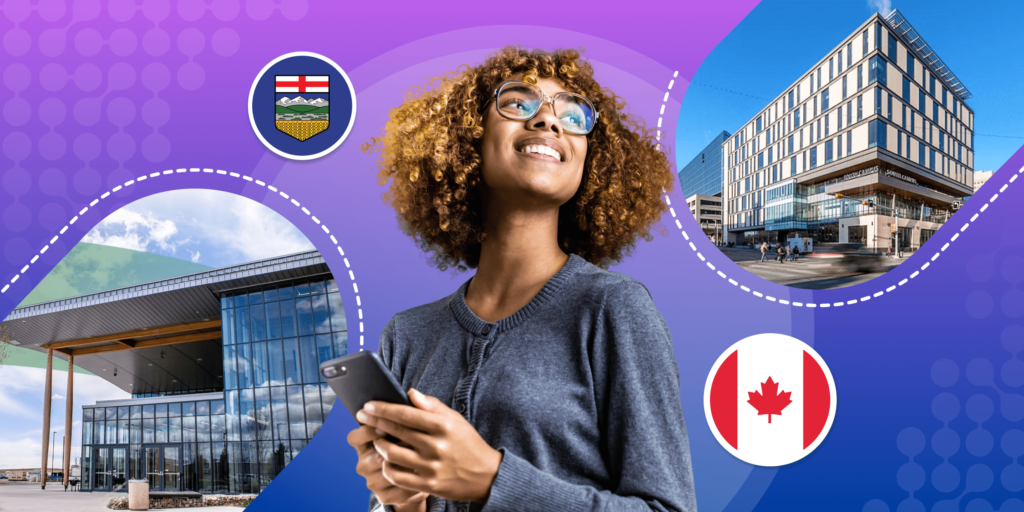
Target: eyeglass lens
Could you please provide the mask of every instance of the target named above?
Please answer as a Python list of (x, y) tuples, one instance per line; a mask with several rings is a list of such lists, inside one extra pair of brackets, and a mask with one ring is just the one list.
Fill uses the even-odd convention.
[[(541, 90), (524, 83), (510, 83), (502, 87), (497, 98), (498, 110), (507, 118), (518, 120), (530, 119), (536, 115), (544, 101)], [(577, 134), (585, 134), (590, 132), (594, 125), (594, 112), (590, 103), (582, 97), (566, 93), (559, 93), (554, 98), (554, 110), (564, 130)]]

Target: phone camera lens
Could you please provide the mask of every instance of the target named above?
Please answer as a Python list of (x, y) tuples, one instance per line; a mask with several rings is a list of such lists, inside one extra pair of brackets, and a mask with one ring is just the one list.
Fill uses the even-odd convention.
[(327, 378), (332, 378), (336, 376), (337, 376), (338, 372), (336, 368), (334, 367), (327, 367), (322, 370), (323, 375)]

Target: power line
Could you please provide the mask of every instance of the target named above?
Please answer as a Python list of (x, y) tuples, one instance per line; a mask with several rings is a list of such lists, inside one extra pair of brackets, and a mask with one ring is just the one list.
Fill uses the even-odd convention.
[(753, 95), (752, 95), (737, 91), (708, 84), (703, 83), (695, 81), (692, 81), (691, 84), (699, 85), (700, 86), (718, 90), (724, 92), (743, 96), (763, 101), (771, 101), (770, 99)]

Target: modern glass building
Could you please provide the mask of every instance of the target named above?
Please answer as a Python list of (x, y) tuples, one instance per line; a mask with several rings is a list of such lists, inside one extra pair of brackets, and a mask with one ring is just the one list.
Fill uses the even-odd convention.
[(712, 196), (719, 195), (722, 191), (722, 166), (723, 144), (730, 135), (728, 131), (722, 131), (678, 173), (681, 188), (684, 197), (690, 197), (694, 195)]
[(896, 245), (912, 251), (928, 240), (973, 190), (974, 113), (966, 103), (971, 93), (898, 10), (885, 17), (874, 14), (722, 144), (723, 214), (729, 242), (782, 242), (788, 238), (809, 237), (820, 243), (851, 243), (874, 249)]
[(347, 353), (347, 328), (340, 290), (319, 253), (314, 251), (235, 266), (138, 286), (16, 309), (6, 321), (21, 346), (64, 353), (76, 364), (132, 393), (132, 399), (101, 402), (83, 407), (82, 450), (83, 491), (125, 491), (127, 479), (148, 479), (151, 489), (232, 494), (261, 492), (320, 429), (336, 398), (317, 371), (320, 363)]

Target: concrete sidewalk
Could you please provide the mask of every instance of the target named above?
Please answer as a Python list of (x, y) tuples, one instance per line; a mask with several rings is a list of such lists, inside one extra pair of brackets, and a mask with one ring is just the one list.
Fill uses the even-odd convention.
[[(40, 489), (40, 484), (35, 482), (7, 482), (0, 484), (0, 512), (98, 512), (111, 511), (105, 506), (114, 497), (124, 496), (124, 493), (72, 492), (65, 492), (62, 484), (49, 482), (45, 491)], [(239, 512), (245, 509), (239, 507), (194, 507), (196, 508), (151, 509), (166, 512)]]

